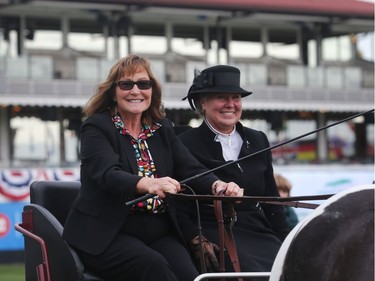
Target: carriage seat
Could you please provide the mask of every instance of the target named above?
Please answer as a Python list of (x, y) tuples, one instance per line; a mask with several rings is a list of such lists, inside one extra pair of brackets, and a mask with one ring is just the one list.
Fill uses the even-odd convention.
[(71, 205), (78, 193), (80, 186), (80, 182), (66, 181), (34, 181), (30, 186), (30, 204), (26, 204), (23, 209), (22, 216), (22, 222), (15, 226), (16, 230), (24, 234), (25, 268), (26, 281), (105, 281), (87, 270), (83, 265), (74, 249), (67, 244), (62, 238), (63, 226), (70, 209)]

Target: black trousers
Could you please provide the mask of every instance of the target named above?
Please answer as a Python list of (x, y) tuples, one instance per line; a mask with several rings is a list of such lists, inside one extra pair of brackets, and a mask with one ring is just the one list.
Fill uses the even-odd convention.
[(85, 265), (102, 277), (107, 281), (167, 281), (192, 281), (198, 274), (196, 269), (187, 250), (172, 229), (172, 224), (167, 215), (160, 215), (142, 214), (140, 215), (130, 215), (124, 225), (122, 230), (106, 250), (102, 254), (95, 256), (80, 252), (80, 255)]

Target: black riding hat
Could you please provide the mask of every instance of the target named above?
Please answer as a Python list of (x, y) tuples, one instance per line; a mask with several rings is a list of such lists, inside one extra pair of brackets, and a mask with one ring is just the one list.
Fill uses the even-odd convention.
[(202, 93), (213, 93), (236, 94), (240, 94), (244, 97), (249, 95), (253, 93), (246, 91), (240, 87), (240, 71), (235, 67), (224, 65), (219, 65), (211, 67), (205, 69), (200, 73), (196, 74), (191, 87), (189, 88), (187, 96), (182, 99), (184, 100), (187, 98), (189, 102), (192, 109), (195, 110), (195, 106), (193, 101)]

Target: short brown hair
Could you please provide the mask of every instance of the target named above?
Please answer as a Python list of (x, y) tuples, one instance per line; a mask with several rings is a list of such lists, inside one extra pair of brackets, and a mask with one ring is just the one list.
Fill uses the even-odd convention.
[(281, 190), (288, 193), (289, 194), (291, 190), (292, 186), (291, 182), (286, 178), (283, 176), (279, 174), (276, 174), (274, 175), (276, 183), (278, 190)]

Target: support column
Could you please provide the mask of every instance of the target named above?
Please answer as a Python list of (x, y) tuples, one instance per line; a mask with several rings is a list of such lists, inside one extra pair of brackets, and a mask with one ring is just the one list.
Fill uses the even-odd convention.
[(357, 41), (357, 35), (353, 34), (350, 35), (351, 49), (351, 59), (354, 60), (358, 59)]
[(322, 60), (322, 41), (323, 39), (322, 34), (322, 30), (321, 26), (317, 26), (316, 31), (316, 64), (317, 66), (321, 66)]
[(226, 29), (226, 39), (227, 53), (226, 51), (227, 57), (227, 64), (233, 64), (232, 59), (231, 53), (230, 44), (232, 40), (232, 29), (229, 25)]
[(67, 48), (69, 45), (68, 41), (69, 27), (69, 20), (67, 16), (63, 16), (61, 23), (62, 36), (62, 40), (63, 48)]
[(127, 34), (127, 44), (128, 54), (129, 54), (133, 53), (132, 42), (132, 38), (134, 34), (134, 29), (133, 25), (130, 24), (128, 27)]
[(165, 75), (164, 77), (166, 82), (173, 82), (174, 80), (177, 61), (172, 49), (172, 40), (174, 31), (173, 30), (173, 25), (172, 23), (167, 21), (165, 24), (165, 31), (166, 47), (166, 51), (164, 61), (165, 71)]
[(166, 52), (169, 53), (173, 52), (172, 47), (173, 29), (173, 26), (171, 22), (166, 22), (165, 29), (165, 37), (167, 41), (167, 48)]
[(109, 59), (109, 27), (108, 25), (104, 25), (103, 28), (104, 45), (104, 54), (106, 59)]
[(261, 39), (263, 51), (263, 57), (267, 57), (268, 56), (267, 47), (267, 46), (269, 42), (269, 37), (268, 28), (266, 27), (262, 27), (261, 30)]
[(113, 51), (114, 55), (114, 59), (116, 60), (120, 58), (120, 52), (119, 41), (119, 37), (117, 33), (117, 28), (116, 30), (116, 34), (113, 34), (113, 46), (114, 50)]
[(11, 161), (11, 143), (12, 135), (10, 127), (10, 121), (8, 112), (7, 107), (0, 107), (0, 167), (2, 168), (6, 168), (10, 167)]
[(118, 25), (119, 17), (119, 16), (116, 12), (111, 15), (111, 19), (110, 23), (111, 27), (111, 31), (110, 33), (113, 37), (113, 56), (115, 60), (119, 59), (120, 57), (119, 37)]
[(59, 124), (59, 142), (60, 150), (59, 148), (60, 160), (60, 165), (66, 162), (65, 144), (65, 140), (64, 131), (65, 133), (64, 118), (63, 110), (60, 106), (58, 109), (57, 107), (57, 117)]
[(220, 19), (217, 20), (216, 29), (216, 35), (217, 47), (216, 58), (217, 64), (220, 64), (220, 49), (222, 45), (222, 41), (223, 39), (220, 21)]
[[(320, 163), (321, 162), (326, 162), (328, 159), (328, 144), (327, 131), (323, 130), (317, 133), (317, 157)], [(323, 112), (318, 112), (317, 119), (317, 128), (322, 128), (320, 127), (326, 126), (326, 114)]]
[(299, 50), (298, 48), (299, 53), (298, 58), (299, 62), (303, 65), (307, 65), (307, 63), (305, 63), (304, 57), (303, 36), (302, 31), (300, 27), (296, 32), (296, 39), (297, 43)]
[(26, 26), (26, 20), (24, 16), (21, 16), (20, 18), (18, 32), (17, 31), (18, 36), (17, 41), (18, 54), (19, 56), (23, 56), (25, 53), (25, 35), (24, 37)]
[(308, 45), (308, 36), (307, 34), (311, 32), (309, 28), (306, 26), (304, 25), (303, 24), (299, 30), (300, 38), (300, 55), (303, 65), (308, 66), (309, 64)]
[(210, 47), (210, 41), (209, 30), (209, 26), (207, 25), (205, 25), (203, 31), (203, 45), (205, 52), (205, 62), (207, 66), (208, 64), (208, 55)]

